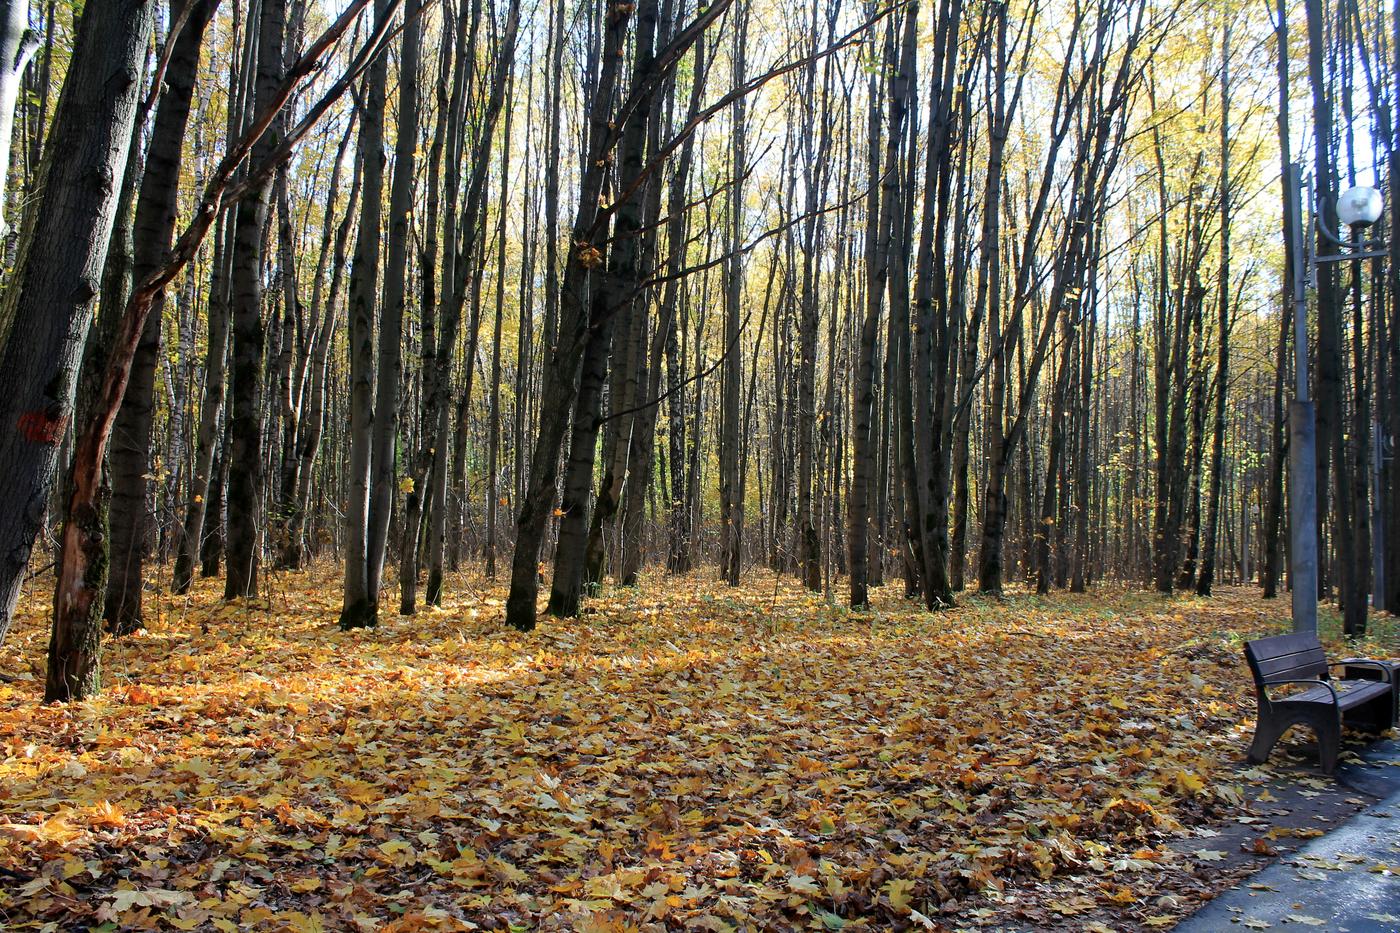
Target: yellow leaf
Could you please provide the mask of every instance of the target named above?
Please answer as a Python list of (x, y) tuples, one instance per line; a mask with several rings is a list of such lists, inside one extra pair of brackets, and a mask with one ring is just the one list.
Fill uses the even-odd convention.
[(1205, 782), (1200, 776), (1191, 771), (1179, 769), (1176, 773), (1176, 783), (1180, 790), (1187, 794), (1197, 794), (1204, 790)]
[(897, 911), (904, 913), (908, 912), (912, 904), (912, 893), (915, 886), (915, 881), (904, 879), (893, 879), (885, 884), (883, 890), (892, 907)]
[(86, 822), (90, 825), (96, 827), (108, 827), (117, 828), (125, 825), (127, 821), (126, 817), (121, 808), (104, 799), (89, 809), (85, 814)]

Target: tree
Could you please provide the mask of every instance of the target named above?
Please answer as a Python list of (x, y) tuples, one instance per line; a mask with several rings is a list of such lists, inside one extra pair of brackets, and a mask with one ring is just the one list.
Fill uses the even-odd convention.
[[(1288, 324), (1258, 299), (1276, 272), (1259, 189), (1275, 153), (1261, 29), (1236, 17), (1228, 55), (1220, 55), (1222, 21), (1132, 0), (1100, 4), (804, 4), (787, 12), (736, 4), (553, 2), (532, 19), (512, 0), (370, 5), (346, 22), (371, 40), (324, 50), (347, 66), (298, 75), (266, 141), (247, 133), (264, 115), (270, 67), (292, 76), (315, 4), (240, 2), (215, 14), (196, 3), (174, 10), (167, 47), (147, 43), (145, 69), (162, 75), (130, 126), (136, 157), (125, 161), (65, 451), (76, 492), (44, 503), (96, 509), (111, 429), (116, 564), (107, 601), (88, 592), (98, 577), (97, 524), (57, 561), (73, 626), (102, 606), (120, 631), (139, 626), (144, 577), (173, 551), (177, 591), (229, 564), (228, 596), (257, 593), (264, 559), (278, 572), (346, 558), (346, 625), (377, 619), (388, 549), (395, 549), (401, 612), (447, 600), (449, 572), (482, 561), (491, 575), (514, 538), (509, 622), (529, 628), (540, 583), (551, 585), (551, 612), (577, 613), (605, 579), (632, 586), (663, 547), (670, 573), (708, 566), (731, 585), (753, 576), (753, 559), (832, 598), (848, 573), (853, 607), (881, 607), (885, 572), (903, 573), (905, 596), (944, 608), (973, 572), (989, 594), (1015, 582), (1084, 591), (1105, 577), (1202, 590), (1280, 566), (1283, 445), (1279, 410)], [(1344, 544), (1360, 562), (1392, 499), (1364, 438), (1393, 392), (1388, 272), (1379, 264), (1335, 278), (1340, 429), (1326, 463), (1329, 500), (1348, 502), (1322, 529), (1343, 604), (1366, 575), (1339, 562)], [(1385, 12), (1348, 3), (1322, 11), (1324, 103), (1336, 111), (1328, 151), (1341, 179), (1387, 159), (1390, 82)], [(64, 4), (34, 19), (42, 50), (22, 81), (14, 135), (24, 201), (37, 192), (32, 164), (45, 136), (44, 68), (69, 69)], [(149, 275), (159, 280), (123, 376), (118, 331)], [(219, 152), (247, 142), (247, 150), (202, 214)], [(170, 239), (177, 216), (213, 234), (208, 248)], [(1351, 128), (1357, 91), (1378, 110), (1369, 137)], [(175, 143), (165, 115), (186, 94), (188, 140)], [(118, 423), (101, 428), (113, 358)], [(260, 36), (280, 14), (279, 57)], [(354, 87), (353, 100), (323, 104), (328, 91)]]
[[(146, 501), (151, 456), (156, 368), (160, 351), (163, 291), (149, 311), (116, 421), (110, 456), (111, 486), (111, 566), (105, 608), (107, 628), (123, 635), (141, 627), (146, 551), (149, 536)], [(133, 227), (135, 248), (131, 278), (139, 283), (167, 262), (176, 220), (180, 164), (204, 32), (218, 6), (217, 0), (194, 0), (179, 32), (174, 35), (165, 73), (165, 88), (156, 111)]]
[[(356, 120), (353, 111), (336, 153), (328, 193), (321, 237), (322, 243), (312, 283), (311, 321), (319, 321), (308, 356), (305, 411), (299, 421), (295, 449), (287, 453), (288, 467), (284, 470), (282, 495), (286, 510), (282, 544), (281, 565), (287, 569), (301, 569), (305, 560), (305, 541), (314, 465), (323, 435), (326, 415), (326, 388), (331, 345), (339, 318), (339, 302), (350, 234), (353, 227), (361, 179), (357, 162), (341, 222), (332, 233), (344, 155), (353, 132)], [(328, 293), (325, 279), (329, 255), (330, 280)]]
[[(618, 61), (632, 11), (629, 5), (615, 5), (606, 12), (602, 43), (601, 64), (589, 119), (589, 134), (579, 199), (561, 293), (557, 340), (545, 367), (538, 434), (531, 458), (531, 470), (517, 520), (516, 546), (512, 561), (511, 591), (507, 604), (507, 623), (520, 630), (534, 629), (538, 586), (538, 557), (553, 502), (558, 459), (569, 413), (579, 393), (584, 354), (592, 335), (612, 318), (609, 310), (595, 316), (587, 284), (590, 272), (602, 261), (602, 252), (593, 244), (600, 234), (599, 203), (608, 156), (630, 118), (647, 111), (626, 100), (618, 109), (621, 125), (612, 119), (611, 99), (617, 82)], [(703, 11), (657, 55), (656, 77), (664, 76), (716, 18), (729, 6), (729, 0), (718, 0)], [(633, 90), (633, 96), (648, 92), (649, 84)]]
[[(458, 21), (458, 44), (451, 113), (456, 125), (448, 128), (447, 202), (444, 221), (444, 236), (449, 261), (444, 263), (443, 279), (450, 292), (445, 297), (434, 367), (428, 374), (426, 438), (432, 451), (428, 574), (425, 597), (429, 605), (441, 604), (445, 565), (449, 503), (449, 467), (447, 438), (451, 405), (451, 363), (459, 332), (468, 278), (467, 263), (475, 251), (486, 201), (486, 187), (495, 128), (503, 107), (514, 56), (520, 13), (519, 0), (511, 0), (506, 14), (482, 120), (472, 156), (462, 211), (456, 211), (458, 171), (454, 165), (465, 141), (462, 128), (467, 57), (475, 47), (474, 38), (469, 37), (465, 20)], [(471, 359), (475, 356), (475, 342), (479, 324), (479, 301), (475, 306), (470, 327)], [(469, 402), (472, 367), (468, 366), (463, 397)], [(473, 17), (471, 30), (478, 28)]]
[[(584, 286), (589, 304), (589, 327), (572, 421), (569, 452), (562, 491), (558, 549), (548, 611), (557, 616), (577, 616), (588, 572), (590, 512), (589, 503), (604, 393), (615, 333), (621, 320), (624, 333), (629, 333), (637, 315), (636, 286), (641, 214), (640, 185), (654, 87), (655, 49), (659, 12), (657, 0), (644, 0), (637, 6), (630, 107), (632, 114), (618, 140), (617, 208), (610, 233), (608, 211), (594, 225), (593, 240), (612, 242), (606, 258)], [(595, 508), (590, 511), (599, 519), (593, 562), (600, 573), (602, 564), (601, 515), (615, 513), (619, 503), (628, 439), (624, 437), (623, 421), (613, 420), (611, 444), (604, 448), (613, 452)], [(620, 413), (629, 409), (636, 392), (635, 359), (619, 366), (616, 398)]]
[[(720, 517), (722, 541), (719, 576), (730, 586), (739, 585), (743, 559), (744, 509), (744, 465), (742, 458), (744, 435), (740, 408), (744, 357), (739, 341), (743, 320), (744, 257), (739, 249), (743, 238), (744, 194), (743, 179), (747, 170), (746, 119), (745, 99), (739, 96), (732, 105), (730, 206), (726, 227), (727, 249), (731, 256), (725, 275), (724, 358), (721, 381), (722, 385), (720, 448)], [(734, 87), (742, 85), (745, 79), (745, 47), (748, 41), (749, 4), (742, 2), (735, 12), (737, 23), (733, 30), (734, 42), (732, 53)]]
[(1228, 20), (1223, 27), (1221, 76), (1220, 191), (1220, 268), (1218, 288), (1218, 319), (1215, 403), (1209, 485), (1209, 502), (1200, 572), (1197, 579), (1196, 591), (1199, 596), (1210, 596), (1215, 576), (1222, 496), (1223, 494), (1227, 403), (1230, 360), (1231, 300), (1230, 275), (1231, 180), (1229, 173), (1230, 136), (1229, 127), (1230, 85), (1230, 27)]
[[(172, 248), (168, 260), (136, 284), (115, 327), (113, 352), (106, 359), (97, 396), (89, 415), (77, 433), (55, 585), (53, 625), (49, 649), (46, 694), (48, 700), (83, 699), (99, 687), (100, 630), (96, 622), (101, 617), (108, 570), (105, 542), (105, 498), (101, 483), (102, 464), (145, 324), (163, 289), (195, 255), (227, 195), (230, 202), (265, 194), (269, 183), (294, 142), (349, 85), (343, 78), (280, 145), (264, 151), (263, 145), (301, 77), (317, 69), (321, 55), (344, 32), (364, 2), (352, 4), (289, 70), (289, 78), (264, 90), (260, 111), (240, 140), (234, 141), (208, 182), (191, 221)], [(244, 159), (261, 151), (264, 157), (249, 172), (244, 184), (229, 192), (234, 173)]]
[[(378, 577), (372, 569), (372, 481), (374, 438), (374, 326), (379, 285), (384, 163), (384, 118), (388, 64), (382, 57), (372, 65), (367, 77), (359, 126), (357, 154), (362, 182), (359, 228), (349, 282), (350, 400), (350, 494), (346, 515), (347, 529), (344, 598), (339, 624), (344, 629), (377, 625)], [(375, 16), (383, 17), (388, 7), (387, 0), (375, 0)]]
[[(55, 113), (46, 160), (41, 168), (42, 196), (25, 221), (16, 274), (5, 295), (0, 321), (9, 321), (0, 369), (2, 423), (13, 427), (0, 434), (0, 465), (9, 479), (0, 495), (0, 637), (7, 631), (35, 540), (43, 526), (63, 435), (72, 416), (77, 367), (100, 284), (100, 277), (116, 212), (117, 184), (126, 164), (142, 86), (142, 62), (154, 17), (154, 0), (115, 0), (87, 6), (79, 23), (69, 70)], [(58, 695), (78, 688), (96, 676), (95, 671), (64, 673), (50, 689)], [(89, 518), (99, 529), (106, 524), (102, 515)]]
[(16, 107), (21, 87), (21, 78), (33, 54), (39, 47), (39, 40), (29, 27), (29, 0), (3, 0), (0, 4), (0, 240), (10, 233), (9, 223), (4, 215), (4, 208)]
[[(876, 467), (873, 431), (876, 354), (882, 305), (888, 274), (890, 230), (893, 219), (890, 213), (892, 191), (898, 183), (898, 166), (903, 145), (900, 134), (907, 112), (912, 64), (907, 55), (895, 58), (893, 26), (888, 26), (885, 47), (888, 71), (890, 131), (881, 163), (880, 145), (881, 127), (878, 108), (871, 106), (868, 131), (870, 188), (867, 215), (865, 268), (866, 276), (866, 304), (859, 335), (853, 385), (854, 411), (852, 421), (853, 477), (848, 501), (849, 521), (850, 604), (854, 610), (868, 607), (869, 564), (870, 501)], [(906, 15), (906, 35), (917, 32), (917, 17)], [(873, 71), (870, 77), (872, 105), (876, 96), (877, 75)], [(884, 558), (877, 553), (877, 562)]]
[[(271, 182), (270, 176), (254, 183), (248, 196), (239, 202), (234, 217), (233, 249), (230, 261), (230, 295), (232, 312), (229, 425), (229, 460), (239, 466), (230, 471), (227, 487), (226, 570), (225, 597), (231, 599), (256, 595), (259, 575), (264, 471), (263, 430), (263, 373), (266, 338), (262, 307), (263, 285), (261, 273)], [(265, 112), (276, 98), (283, 77), (286, 0), (263, 0), (260, 7), (253, 100), (255, 112)], [(277, 125), (259, 137), (249, 156), (253, 164), (265, 163), (279, 144), (285, 127)]]
[(407, 282), (411, 213), (413, 204), (418, 130), (422, 0), (405, 0), (400, 61), (398, 119), (389, 206), (389, 232), (380, 319), (373, 444), (368, 567), (369, 593), (376, 608), (388, 543), (390, 519), (396, 495), (397, 441), (403, 377), (403, 328), (407, 298)]

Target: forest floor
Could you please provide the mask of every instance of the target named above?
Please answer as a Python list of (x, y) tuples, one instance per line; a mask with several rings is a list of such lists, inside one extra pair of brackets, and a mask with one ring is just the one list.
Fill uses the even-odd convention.
[[(964, 598), (959, 608), (932, 616), (880, 589), (873, 614), (854, 615), (767, 573), (732, 591), (704, 573), (606, 593), (577, 621), (546, 620), (529, 636), (503, 628), (503, 587), (465, 576), (452, 582), (447, 606), (350, 634), (337, 630), (339, 576), (327, 569), (273, 578), (264, 599), (225, 606), (207, 581), (190, 598), (148, 594), (148, 630), (107, 645), (102, 696), (71, 706), (40, 706), (48, 594), (31, 593), (0, 656), (0, 927), (58, 929), (313, 930), (1018, 929), (1134, 930), (1168, 927), (1241, 874), (1239, 851), (1264, 853), (1290, 831), (1260, 814), (1279, 767), (1242, 765), (1254, 709), (1241, 641), (1280, 629), (1288, 604), (1229, 589), (1212, 600), (1162, 598), (1105, 587), (1087, 596)], [(1374, 651), (1400, 653), (1394, 619), (1377, 623)]]

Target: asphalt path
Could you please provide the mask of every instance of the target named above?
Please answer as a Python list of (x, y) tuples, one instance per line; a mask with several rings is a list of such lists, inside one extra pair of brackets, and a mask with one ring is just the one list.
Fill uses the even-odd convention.
[(1358, 750), (1359, 760), (1346, 762), (1337, 769), (1337, 782), (1355, 791), (1380, 799), (1338, 826), (1245, 879), (1173, 928), (1181, 933), (1219, 933), (1223, 931), (1272, 929), (1291, 933), (1314, 930), (1324, 933), (1400, 933), (1400, 739), (1387, 739)]

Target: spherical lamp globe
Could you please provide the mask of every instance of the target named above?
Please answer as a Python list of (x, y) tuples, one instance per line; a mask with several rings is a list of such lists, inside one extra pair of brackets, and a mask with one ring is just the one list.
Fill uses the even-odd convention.
[(1346, 228), (1368, 227), (1376, 222), (1380, 217), (1383, 205), (1380, 192), (1370, 186), (1355, 186), (1343, 192), (1337, 200), (1337, 213), (1339, 222)]

